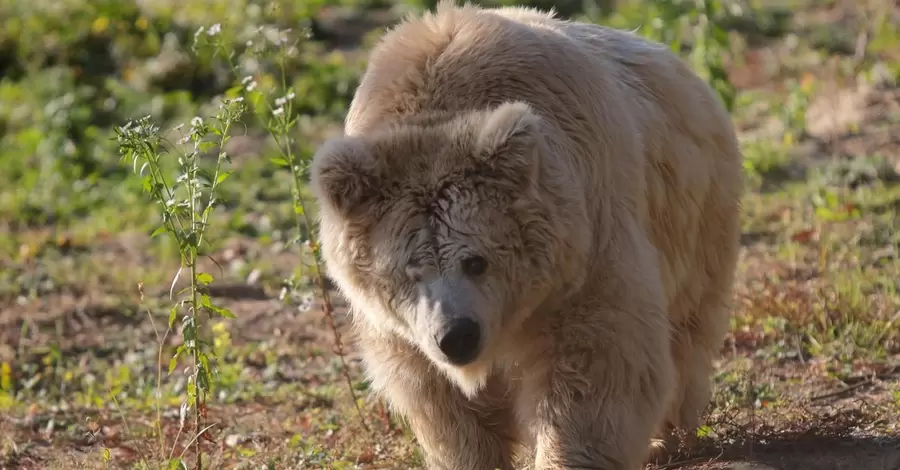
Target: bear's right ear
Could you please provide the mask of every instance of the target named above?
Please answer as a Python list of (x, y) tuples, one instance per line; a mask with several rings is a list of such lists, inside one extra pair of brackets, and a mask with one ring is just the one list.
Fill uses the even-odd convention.
[(541, 120), (527, 103), (519, 101), (510, 101), (501, 104), (489, 111), (477, 132), (476, 145), (478, 158), (503, 174), (502, 181), (511, 182), (519, 188), (529, 185), (537, 177), (538, 163), (537, 147), (541, 137)]
[(310, 167), (310, 176), (311, 190), (321, 204), (326, 203), (345, 216), (367, 200), (377, 195), (376, 182), (376, 160), (370, 146), (360, 138), (344, 136), (327, 140), (314, 154)]

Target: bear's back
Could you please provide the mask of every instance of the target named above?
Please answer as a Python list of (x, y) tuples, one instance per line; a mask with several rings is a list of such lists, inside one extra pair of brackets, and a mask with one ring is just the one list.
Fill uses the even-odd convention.
[(463, 112), (496, 106), (506, 101), (525, 100), (541, 114), (557, 120), (597, 121), (586, 115), (589, 108), (599, 108), (592, 102), (605, 96), (618, 97), (616, 67), (606, 65), (607, 55), (600, 44), (619, 33), (596, 26), (565, 22), (540, 11), (519, 7), (484, 9), (470, 5), (458, 6), (442, 1), (434, 13), (408, 18), (385, 34), (370, 55), (368, 68), (356, 93), (346, 122), (347, 134), (363, 133), (394, 117), (435, 112)]

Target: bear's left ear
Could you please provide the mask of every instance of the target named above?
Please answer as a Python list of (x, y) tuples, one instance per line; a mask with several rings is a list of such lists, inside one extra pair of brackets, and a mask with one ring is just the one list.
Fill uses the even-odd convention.
[(476, 150), (477, 158), (494, 169), (503, 172), (504, 178), (511, 178), (522, 184), (526, 184), (535, 178), (538, 170), (538, 147), (541, 129), (540, 117), (533, 112), (528, 104), (520, 101), (513, 101), (504, 103), (489, 111), (477, 133)]

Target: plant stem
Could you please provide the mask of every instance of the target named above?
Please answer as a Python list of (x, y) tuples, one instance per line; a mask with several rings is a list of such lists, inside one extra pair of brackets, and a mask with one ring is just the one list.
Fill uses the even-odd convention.
[[(196, 329), (193, 341), (192, 353), (194, 368), (195, 402), (195, 429), (198, 433), (202, 426), (202, 418), (201, 409), (203, 397), (199, 378), (200, 374), (199, 343), (196, 338)], [(192, 327), (197, 329), (197, 315), (198, 293), (196, 282), (196, 248), (192, 247), (190, 251), (191, 293), (192, 297), (191, 308)], [(199, 435), (194, 444), (197, 458), (196, 465), (196, 470), (202, 470), (200, 440)], [(192, 223), (194, 218), (192, 210)]]
[(300, 213), (297, 219), (298, 231), (306, 227), (307, 236), (313, 256), (316, 271), (314, 276), (323, 299), (323, 311), (327, 324), (333, 335), (335, 344), (335, 352), (338, 356), (341, 365), (342, 373), (362, 426), (367, 432), (371, 432), (366, 422), (352, 383), (345, 357), (342, 339), (334, 321), (334, 309), (323, 275), (324, 270), (319, 258), (320, 252), (314, 229), (301, 193), (302, 172), (300, 166), (295, 162), (295, 158), (288, 141), (283, 146), (276, 137), (276, 142), (281, 150), (283, 156), (290, 166), (292, 175), (295, 204), (299, 205)]
[[(296, 220), (298, 232), (302, 232), (305, 226), (307, 238), (313, 255), (316, 271), (314, 277), (318, 285), (323, 302), (323, 311), (327, 324), (333, 335), (335, 350), (341, 365), (342, 374), (362, 426), (366, 432), (372, 432), (366, 422), (355, 391), (346, 361), (341, 336), (334, 321), (334, 309), (323, 275), (324, 270), (319, 258), (319, 247), (314, 230), (314, 225), (309, 215), (301, 193), (303, 172), (293, 152), (288, 131), (292, 100), (287, 99), (284, 105), (283, 114), (277, 120), (280, 127), (279, 132), (271, 132), (272, 136), (282, 155), (289, 165), (293, 183), (292, 192), (300, 213)], [(279, 55), (281, 78), (281, 89), (287, 92), (288, 88), (287, 83), (285, 58), (286, 52), (283, 45)], [(282, 134), (283, 139), (279, 139), (278, 133)]]
[[(193, 362), (193, 368), (195, 419), (195, 432), (200, 432), (203, 423), (201, 409), (203, 398), (200, 380), (201, 368), (198, 335), (198, 317), (197, 313), (199, 300), (198, 292), (196, 263), (199, 237), (197, 222), (197, 209), (198, 190), (196, 181), (198, 168), (197, 155), (193, 155), (191, 161), (190, 167), (188, 171), (188, 181), (191, 221), (191, 234), (197, 234), (194, 238), (195, 242), (188, 247), (187, 262), (190, 272), (191, 308), (191, 326), (192, 332), (190, 340), (190, 345)], [(200, 439), (198, 435), (194, 443), (196, 458), (196, 470), (202, 470)], [(189, 331), (186, 327), (185, 332)]]

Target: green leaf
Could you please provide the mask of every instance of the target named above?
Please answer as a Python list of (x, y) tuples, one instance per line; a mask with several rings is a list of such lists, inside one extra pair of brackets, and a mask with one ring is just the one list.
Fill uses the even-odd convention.
[(183, 243), (183, 247), (187, 252), (189, 248), (197, 247), (197, 242), (198, 236), (196, 231), (191, 231), (184, 234)]
[(283, 158), (278, 157), (280, 158), (270, 158), (270, 161), (278, 166), (286, 168), (290, 166), (289, 162)]
[(207, 152), (219, 145), (218, 144), (218, 143), (214, 141), (203, 141), (198, 144), (198, 149), (202, 152)]
[(201, 353), (197, 356), (200, 362), (201, 370), (205, 372), (205, 374), (200, 374), (200, 377), (204, 377), (210, 372), (210, 368), (209, 361), (207, 355)]
[(166, 227), (165, 226), (161, 226), (159, 227), (153, 231), (150, 237), (151, 239), (165, 232), (166, 231)]
[(709, 426), (703, 425), (705, 426), (700, 426), (697, 430), (697, 437), (705, 437), (709, 435), (712, 431), (712, 428)]
[(229, 98), (235, 98), (239, 96), (244, 87), (241, 85), (235, 85), (237, 86), (233, 86), (226, 91), (226, 96)]
[(219, 184), (226, 180), (232, 173), (233, 172), (224, 172), (220, 174), (219, 174), (216, 180), (216, 184)]
[(213, 276), (207, 273), (198, 273), (196, 277), (197, 282), (203, 285), (207, 285), (211, 283), (214, 279)]
[(238, 318), (230, 310), (226, 308), (220, 307), (211, 304), (207, 306), (205, 306), (215, 313), (220, 316), (226, 318)]
[(172, 306), (169, 313), (168, 323), (169, 329), (170, 327), (171, 329), (174, 324), (177, 314), (177, 305), (173, 305), (175, 306)]

